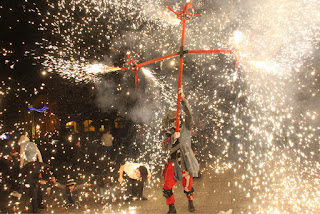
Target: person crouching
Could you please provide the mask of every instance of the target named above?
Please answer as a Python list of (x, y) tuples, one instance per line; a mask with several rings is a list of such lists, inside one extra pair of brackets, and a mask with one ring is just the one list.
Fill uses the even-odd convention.
[(54, 182), (56, 187), (57, 187), (61, 189), (65, 189), (65, 192), (63, 193), (63, 197), (66, 203), (64, 204), (65, 208), (68, 208), (72, 206), (76, 206), (76, 208), (80, 208), (81, 206), (80, 202), (79, 201), (79, 194), (78, 189), (80, 189), (86, 186), (91, 186), (91, 184), (87, 184), (77, 185), (74, 179), (68, 179), (66, 185), (63, 185), (55, 181)]
[(121, 166), (120, 168), (118, 181), (121, 183), (125, 180), (123, 178), (124, 172), (126, 176), (128, 181), (129, 199), (132, 199), (136, 197), (141, 200), (147, 200), (147, 198), (143, 196), (143, 191), (144, 185), (147, 181), (147, 180), (151, 178), (151, 174), (149, 170), (144, 166), (140, 164), (136, 163), (128, 163), (126, 164)]

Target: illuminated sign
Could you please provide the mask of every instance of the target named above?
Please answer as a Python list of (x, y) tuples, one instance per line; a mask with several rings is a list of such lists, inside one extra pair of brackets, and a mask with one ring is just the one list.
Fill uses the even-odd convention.
[(42, 112), (40, 113), (47, 111), (45, 110), (50, 109), (48, 107), (44, 106), (43, 108), (39, 109), (37, 109), (33, 107), (28, 107), (29, 110), (33, 111)]

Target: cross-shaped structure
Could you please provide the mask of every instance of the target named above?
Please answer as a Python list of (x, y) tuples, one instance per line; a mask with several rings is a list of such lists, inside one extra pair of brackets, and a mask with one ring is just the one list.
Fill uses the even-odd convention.
[[(172, 11), (177, 17), (177, 18), (181, 20), (182, 28), (181, 42), (180, 51), (172, 54), (153, 59), (142, 63), (138, 63), (129, 53), (128, 56), (128, 67), (124, 68), (119, 68), (119, 70), (132, 70), (135, 74), (135, 82), (137, 88), (137, 77), (138, 73), (143, 66), (159, 61), (170, 58), (178, 56), (180, 57), (179, 68), (178, 91), (181, 87), (182, 83), (183, 65), (184, 55), (189, 54), (201, 54), (224, 53), (230, 53), (235, 54), (235, 67), (237, 70), (237, 59), (236, 54), (237, 50), (184, 50), (186, 23), (187, 20), (194, 16), (202, 16), (198, 14), (191, 13), (192, 9), (192, 2), (186, 2), (182, 11), (176, 13), (171, 7), (167, 5), (167, 0), (165, 0), (165, 3), (171, 12)], [(176, 127), (176, 132), (180, 131), (179, 121), (180, 123), (180, 106), (181, 96), (182, 95), (178, 94), (177, 101)]]

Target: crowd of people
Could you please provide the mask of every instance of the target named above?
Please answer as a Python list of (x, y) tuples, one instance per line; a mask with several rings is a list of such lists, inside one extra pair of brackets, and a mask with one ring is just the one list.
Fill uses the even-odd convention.
[[(1, 162), (3, 171), (2, 176), (7, 178), (7, 185), (10, 191), (10, 196), (19, 199), (24, 195), (31, 200), (32, 212), (36, 213), (41, 209), (47, 208), (43, 202), (43, 194), (53, 192), (54, 188), (61, 189), (63, 193), (61, 198), (64, 202), (62, 207), (67, 209), (71, 207), (80, 208), (81, 204), (79, 198), (81, 189), (95, 185), (99, 196), (101, 204), (107, 203), (106, 196), (107, 192), (112, 202), (117, 201), (114, 188), (114, 179), (115, 175), (105, 170), (106, 166), (98, 174), (99, 168), (95, 170), (93, 166), (90, 170), (84, 163), (88, 155), (82, 147), (78, 140), (74, 146), (73, 161), (70, 162), (70, 172), (67, 180), (65, 184), (58, 182), (57, 176), (64, 180), (56, 171), (51, 164), (43, 163), (42, 155), (36, 143), (31, 141), (26, 135), (22, 135), (18, 142), (20, 154), (15, 149), (11, 149), (10, 153), (6, 155), (2, 155), (2, 160)], [(151, 173), (147, 167), (137, 163), (128, 163), (119, 167), (119, 182), (122, 183), (125, 178), (128, 184), (128, 194), (125, 193), (128, 200), (147, 200), (143, 195), (143, 187), (145, 182), (151, 178)], [(112, 146), (102, 151), (98, 157), (97, 162), (102, 161), (105, 157), (109, 162), (114, 158)], [(82, 184), (76, 184), (76, 177), (79, 181), (82, 174), (94, 172), (92, 178)], [(105, 133), (110, 136), (108, 138), (111, 144), (113, 140), (109, 131)], [(112, 167), (117, 168), (116, 163)], [(72, 174), (74, 178), (70, 179)], [(104, 141), (101, 145), (104, 146)]]
[[(54, 188), (64, 190), (61, 198), (64, 202), (63, 207), (67, 209), (71, 207), (80, 208), (81, 206), (80, 194), (79, 190), (94, 185), (100, 198), (100, 204), (107, 204), (106, 194), (108, 192), (111, 204), (117, 200), (114, 186), (117, 180), (121, 185), (125, 180), (127, 184), (126, 191), (122, 198), (129, 201), (136, 200), (148, 200), (143, 193), (144, 186), (152, 176), (148, 165), (140, 163), (127, 163), (123, 164), (124, 159), (120, 157), (121, 152), (117, 151), (120, 147), (114, 148), (114, 138), (108, 129), (101, 137), (100, 142), (95, 142), (98, 146), (92, 147), (93, 143), (89, 144), (76, 140), (72, 145), (65, 145), (61, 144), (62, 148), (69, 146), (69, 149), (62, 149), (62, 153), (68, 157), (63, 159), (65, 172), (61, 172), (61, 169), (56, 168), (58, 161), (61, 166), (61, 160), (51, 159), (45, 163), (44, 162), (48, 157), (43, 158), (38, 145), (34, 142), (26, 135), (22, 135), (17, 142), (19, 148), (7, 147), (10, 151), (2, 154), (2, 163), (5, 167), (2, 175), (7, 178), (9, 188), (11, 192), (10, 196), (15, 197), (19, 200), (23, 195), (31, 199), (31, 206), (34, 213), (47, 206), (43, 203), (43, 195), (45, 192), (50, 194)], [(180, 118), (180, 123), (176, 123), (176, 111), (169, 112), (163, 120), (163, 131), (165, 138), (163, 145), (164, 149), (169, 151), (168, 159), (163, 171), (163, 193), (166, 203), (169, 207), (168, 213), (176, 213), (174, 194), (172, 190), (177, 181), (181, 181), (188, 201), (188, 210), (191, 212), (195, 211), (194, 200), (193, 178), (199, 176), (199, 165), (191, 146), (191, 135), (192, 111), (181, 88), (178, 92), (181, 97), (183, 108), (185, 114), (184, 119)], [(81, 184), (77, 184), (76, 180), (80, 180), (82, 174), (91, 174), (90, 178)], [(177, 125), (179, 125), (180, 131), (176, 131)], [(69, 170), (69, 175), (65, 175), (67, 169)], [(53, 152), (56, 148), (54, 147), (49, 151)], [(64, 182), (58, 182), (58, 180), (67, 180)]]

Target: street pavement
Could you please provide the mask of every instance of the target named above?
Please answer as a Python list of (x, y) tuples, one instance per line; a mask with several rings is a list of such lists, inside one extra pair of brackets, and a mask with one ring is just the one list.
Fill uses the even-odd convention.
[[(153, 176), (155, 180), (145, 187), (144, 194), (149, 200), (143, 201), (137, 200), (128, 202), (122, 198), (122, 194), (120, 190), (116, 192), (117, 202), (112, 202), (110, 198), (105, 205), (101, 205), (96, 189), (94, 185), (82, 192), (81, 203), (82, 206), (79, 210), (74, 207), (66, 209), (62, 207), (62, 198), (60, 190), (53, 190), (50, 195), (45, 194), (44, 198), (47, 209), (41, 210), (41, 213), (126, 213), (133, 214), (156, 213), (167, 213), (169, 207), (165, 204), (165, 200), (162, 194), (162, 180), (161, 176)], [(210, 213), (214, 214), (231, 213), (249, 213), (248, 208), (250, 201), (245, 195), (245, 193), (240, 191), (239, 188), (233, 185), (235, 178), (231, 172), (226, 172), (222, 174), (217, 174), (204, 170), (200, 178), (194, 179), (195, 198), (194, 203), (196, 210), (194, 213)], [(30, 213), (30, 202), (25, 195), (19, 200), (13, 197), (9, 197), (9, 192), (2, 192), (0, 196), (0, 203), (1, 213), (13, 213), (15, 212)], [(177, 213), (188, 213), (188, 202), (183, 190), (181, 182), (178, 182), (173, 190), (175, 195)]]

